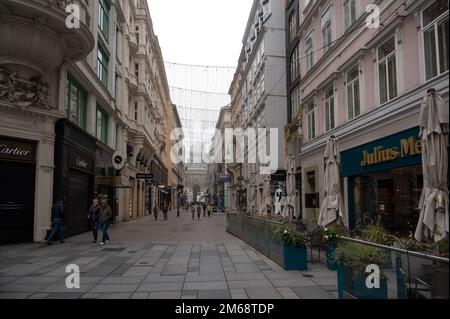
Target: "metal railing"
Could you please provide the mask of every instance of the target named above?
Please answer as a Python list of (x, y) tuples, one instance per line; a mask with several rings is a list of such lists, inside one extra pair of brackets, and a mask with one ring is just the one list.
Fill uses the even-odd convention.
[(280, 235), (284, 231), (285, 227), (282, 223), (261, 218), (239, 214), (227, 213), (227, 231), (245, 242), (272, 260), (281, 265), (283, 264), (283, 244), (280, 239)]
[(342, 237), (339, 245), (343, 251), (353, 249), (363, 253), (371, 254), (377, 257), (373, 264), (379, 266), (381, 273), (381, 284), (379, 289), (368, 289), (364, 281), (369, 274), (364, 272), (367, 265), (360, 264), (360, 269), (355, 270), (355, 264), (351, 262), (349, 266), (344, 263), (339, 266), (338, 277), (341, 298), (349, 297), (379, 299), (449, 299), (449, 259), (437, 256), (424, 252), (411, 251), (401, 248), (383, 245), (352, 238)]

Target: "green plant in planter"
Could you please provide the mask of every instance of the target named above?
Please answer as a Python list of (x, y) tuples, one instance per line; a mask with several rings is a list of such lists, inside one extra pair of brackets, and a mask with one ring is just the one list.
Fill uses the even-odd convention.
[(305, 248), (307, 246), (307, 242), (305, 236), (304, 236), (300, 233), (294, 230), (290, 229), (287, 229), (282, 232), (281, 237), (282, 242), (287, 245), (301, 248)]
[[(357, 298), (370, 299), (387, 299), (387, 278), (383, 272), (383, 267), (386, 263), (388, 256), (384, 250), (356, 243), (346, 243), (340, 245), (335, 252), (335, 259), (338, 263), (338, 286), (339, 294), (341, 297), (345, 286), (346, 290)], [(366, 271), (368, 265), (378, 265), (380, 268), (380, 283), (381, 285), (379, 289), (371, 289), (367, 288), (365, 281), (368, 275)]]
[(320, 228), (322, 242), (327, 246), (326, 250), (327, 264), (327, 268), (330, 270), (337, 270), (337, 264), (334, 257), (335, 249), (336, 249), (341, 238), (345, 233), (345, 229), (341, 226), (337, 225), (333, 225), (329, 228)]
[(373, 243), (385, 245), (392, 245), (392, 244), (394, 240), (390, 233), (382, 226), (383, 225), (379, 222), (371, 224), (370, 224), (364, 227), (361, 232), (362, 239)]

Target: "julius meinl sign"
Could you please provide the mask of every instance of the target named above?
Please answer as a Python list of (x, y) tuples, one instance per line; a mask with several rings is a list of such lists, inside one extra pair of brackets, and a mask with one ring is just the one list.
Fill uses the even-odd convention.
[(422, 144), (421, 140), (413, 136), (405, 139), (401, 139), (399, 147), (395, 147), (386, 148), (382, 146), (375, 147), (372, 152), (365, 150), (362, 155), (363, 158), (360, 165), (363, 167), (365, 167), (377, 164), (396, 160), (400, 158), (404, 158), (409, 156), (420, 155), (422, 152)]

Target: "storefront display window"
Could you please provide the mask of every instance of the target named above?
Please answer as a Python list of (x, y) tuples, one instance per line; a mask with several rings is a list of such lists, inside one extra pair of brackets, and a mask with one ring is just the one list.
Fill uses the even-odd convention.
[(408, 167), (383, 171), (365, 175), (358, 176), (354, 178), (353, 189), (354, 219), (357, 225), (362, 225), (373, 222), (380, 222), (386, 229), (394, 234), (407, 235), (414, 231), (419, 217), (419, 209), (418, 211), (420, 197), (423, 186), (423, 178), (421, 166)]

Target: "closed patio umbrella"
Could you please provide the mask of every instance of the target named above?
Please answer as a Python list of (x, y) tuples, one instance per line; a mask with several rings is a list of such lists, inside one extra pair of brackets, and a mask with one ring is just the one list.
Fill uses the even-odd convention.
[(325, 198), (320, 211), (318, 222), (319, 226), (326, 227), (326, 226), (335, 222), (340, 222), (344, 225), (344, 216), (342, 206), (342, 202), (340, 194), (340, 177), (339, 173), (340, 157), (337, 147), (337, 140), (332, 136), (327, 144), (324, 156), (326, 164), (324, 176), (324, 182)]
[(295, 157), (289, 156), (286, 161), (286, 166), (285, 164), (286, 172), (286, 190), (287, 194), (286, 201), (283, 212), (283, 218), (291, 217), (295, 216), (295, 193), (296, 189), (295, 172)]
[(445, 137), (449, 130), (449, 110), (442, 97), (437, 94), (434, 89), (430, 89), (422, 104), (419, 123), (420, 127), (420, 135), (422, 139), (422, 161), (424, 186), (419, 204), (420, 214), (418, 225), (415, 234), (415, 238), (419, 241), (433, 239), (436, 243), (448, 237), (449, 228), (449, 193), (447, 185), (448, 164), (447, 145)]

